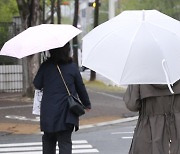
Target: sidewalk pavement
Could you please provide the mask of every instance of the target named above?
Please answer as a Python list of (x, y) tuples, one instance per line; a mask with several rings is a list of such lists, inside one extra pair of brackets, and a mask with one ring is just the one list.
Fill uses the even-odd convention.
[[(99, 122), (93, 124), (89, 124), (80, 126), (80, 129), (84, 129), (89, 128), (100, 126), (110, 125), (118, 123), (133, 121), (138, 119), (137, 113), (135, 116), (123, 118), (118, 119), (114, 120)], [(120, 86), (115, 83), (112, 81), (101, 75), (97, 73), (96, 74), (96, 80), (99, 81), (100, 81), (107, 85), (121, 87), (126, 89), (128, 87), (126, 86)], [(89, 69), (87, 70), (86, 70), (83, 72), (81, 72), (82, 78), (86, 80), (89, 80), (90, 78), (90, 73), (91, 73)]]

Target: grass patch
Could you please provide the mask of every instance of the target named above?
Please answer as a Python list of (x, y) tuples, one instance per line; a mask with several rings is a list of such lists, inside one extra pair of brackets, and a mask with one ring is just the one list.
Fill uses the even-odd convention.
[(117, 86), (107, 85), (104, 83), (100, 81), (94, 80), (96, 81), (91, 81), (83, 80), (86, 87), (88, 88), (101, 90), (105, 91), (114, 92), (125, 92), (125, 88)]

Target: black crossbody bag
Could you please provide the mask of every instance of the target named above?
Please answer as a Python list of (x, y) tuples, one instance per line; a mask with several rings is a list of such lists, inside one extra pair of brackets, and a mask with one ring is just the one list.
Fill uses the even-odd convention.
[(59, 72), (64, 84), (66, 89), (69, 96), (68, 95), (68, 100), (69, 110), (73, 113), (78, 116), (80, 116), (84, 114), (85, 114), (85, 107), (78, 98), (77, 98), (71, 94), (64, 79), (61, 71), (59, 66), (57, 64), (57, 68)]

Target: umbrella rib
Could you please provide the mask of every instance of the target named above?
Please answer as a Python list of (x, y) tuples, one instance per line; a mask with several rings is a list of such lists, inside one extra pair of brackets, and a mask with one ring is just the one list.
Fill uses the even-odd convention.
[[(102, 42), (110, 35), (113, 33), (117, 32), (115, 31), (116, 30), (112, 31), (107, 34), (101, 39), (99, 40), (101, 41), (99, 41), (95, 44), (91, 50), (91, 51), (95, 51), (94, 48), (95, 48)], [(91, 52), (89, 52), (85, 59), (82, 61), (85, 61), (89, 55), (90, 53)], [(92, 54), (93, 53), (91, 53), (91, 54)]]
[[(43, 24), (32, 27), (30, 27), (23, 31), (6, 42), (3, 46), (0, 52), (0, 56), (2, 54), (7, 56), (19, 58), (19, 59), (33, 54), (48, 50), (54, 48), (60, 47), (62, 46), (73, 38), (81, 32), (79, 29), (71, 25), (66, 24), (66, 25), (60, 24), (62, 25), (56, 24)], [(58, 35), (59, 39), (56, 39)]]
[[(156, 43), (158, 46), (160, 50), (162, 50), (158, 43), (158, 41), (155, 37), (153, 33), (153, 32), (148, 29), (147, 29), (150, 34), (151, 35), (153, 39)], [(163, 58), (165, 57), (163, 53), (162, 52)], [(150, 24), (149, 21), (148, 23)]]
[[(175, 33), (174, 31), (170, 31), (172, 30), (166, 28), (153, 23), (146, 21), (147, 23), (154, 26), (164, 30), (172, 33), (178, 37), (180, 37), (176, 34), (178, 33)], [(180, 27), (180, 24), (179, 25)]]
[[(132, 48), (133, 43), (135, 39), (136, 35), (137, 34), (139, 30), (142, 25), (142, 22), (137, 29), (137, 30), (134, 34), (134, 36), (133, 36), (131, 41), (129, 53), (130, 53)], [(123, 68), (122, 74), (120, 79), (119, 82), (120, 84), (121, 82), (121, 81), (124, 71), (126, 67), (127, 62), (126, 64), (125, 62), (125, 66)], [(129, 58), (129, 55), (131, 54), (128, 54), (127, 59), (126, 57), (126, 62)]]
[[(159, 46), (158, 41), (155, 37), (153, 33), (147, 28), (148, 32), (149, 32), (153, 39), (156, 43), (158, 46), (161, 51), (163, 49)], [(131, 51), (132, 46), (134, 41), (132, 40), (135, 40), (136, 34), (137, 34), (139, 30), (142, 25), (142, 23), (137, 30), (132, 38), (132, 39), (129, 52), (130, 53)], [(145, 21), (145, 22), (154, 26), (156, 26), (165, 30), (168, 30), (170, 32), (172, 31), (170, 31), (167, 29), (162, 27), (155, 24), (153, 24), (149, 22)], [(125, 65), (122, 72), (122, 75), (119, 82), (119, 84), (122, 79), (123, 74), (126, 67), (127, 62), (126, 64), (125, 62)], [(129, 56), (130, 54), (128, 54), (126, 62), (128, 60), (129, 58)], [(176, 33), (172, 32), (172, 33), (176, 35), (178, 38), (178, 35)], [(162, 52), (162, 57), (165, 58), (164, 54)], [(167, 67), (167, 72), (169, 70)]]
[[(166, 17), (158, 11), (154, 10), (147, 10), (146, 17), (142, 19), (142, 10), (134, 10), (132, 11), (128, 11), (110, 20), (103, 25), (99, 25), (95, 31), (90, 32), (83, 41), (84, 54), (83, 65), (86, 66), (90, 66), (87, 68), (93, 69), (103, 75), (108, 77), (111, 80), (117, 82), (124, 85), (131, 84), (166, 84), (165, 75), (162, 68), (161, 63), (164, 58), (167, 60), (168, 68), (166, 68), (168, 74), (172, 80), (171, 84), (178, 78), (180, 72), (172, 67), (180, 65), (178, 61), (180, 57), (179, 50), (180, 32), (180, 23), (174, 19), (174, 21)], [(111, 59), (110, 65), (107, 63), (107, 59)], [(107, 70), (116, 67), (118, 69)], [(171, 55), (168, 51), (172, 51)]]
[[(153, 32), (148, 29), (148, 31), (152, 37), (153, 39), (156, 43), (160, 50), (163, 51), (163, 50), (160, 46), (157, 39), (155, 37), (153, 33)], [(161, 53), (163, 58), (162, 61), (162, 63), (165, 58), (165, 54), (164, 56), (163, 52), (159, 52)], [(166, 67), (166, 71), (169, 72), (169, 69), (167, 64)], [(172, 81), (170, 78), (170, 76), (168, 76), (169, 80)], [(148, 23), (150, 24), (149, 21)], [(152, 25), (154, 25), (153, 23)], [(159, 27), (159, 26), (158, 25), (158, 27)], [(163, 68), (162, 67), (162, 69), (163, 69)]]

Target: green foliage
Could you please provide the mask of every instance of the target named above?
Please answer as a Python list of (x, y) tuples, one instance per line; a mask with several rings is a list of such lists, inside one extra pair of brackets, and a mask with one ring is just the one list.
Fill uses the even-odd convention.
[(99, 8), (99, 24), (103, 23), (108, 20), (108, 0), (100, 0), (101, 4), (101, 6)]
[(0, 22), (10, 22), (12, 21), (12, 17), (15, 16), (19, 15), (18, 14), (18, 10), (16, 0), (0, 0)]
[[(13, 27), (11, 26), (13, 26), (12, 23), (0, 23), (0, 50), (1, 48), (7, 40), (9, 40), (12, 36), (11, 37), (12, 33), (11, 35), (12, 32), (11, 31)], [(0, 65), (5, 65), (3, 64), (10, 65), (15, 64), (17, 63), (17, 59), (15, 58), (4, 56), (0, 56)]]
[(0, 49), (3, 45), (5, 41), (6, 42), (8, 39), (8, 27), (2, 26), (0, 26)]
[[(16, 0), (0, 0), (0, 49), (3, 45), (5, 41), (6, 42), (9, 38), (10, 40), (10, 38), (9, 34), (10, 36), (9, 29), (10, 31), (9, 23), (7, 22), (12, 22), (13, 16), (17, 16), (19, 13), (18, 14), (18, 9), (17, 5)], [(0, 65), (5, 64), (12, 64), (16, 63), (16, 59), (4, 56), (0, 56)]]
[(0, 65), (9, 65), (18, 64), (18, 62), (16, 58), (5, 56), (0, 56)]
[(118, 10), (119, 13), (124, 10), (143, 10), (141, 9), (148, 10), (155, 9), (172, 17), (178, 19), (180, 19), (180, 0), (121, 0), (120, 7), (122, 8)]
[[(49, 7), (51, 4), (51, 0), (46, 0), (46, 3)], [(62, 4), (64, 2), (69, 2), (73, 0), (61, 0)], [(43, 0), (41, 0), (41, 1), (42, 1)], [(56, 0), (55, 1), (56, 3)]]
[(72, 24), (72, 20), (68, 17), (62, 17), (62, 21), (60, 21), (64, 24)]
[(102, 82), (97, 80), (93, 81), (88, 81), (84, 79), (83, 81), (84, 81), (86, 87), (89, 88), (96, 90), (94, 89), (99, 90), (101, 90), (109, 92), (113, 92), (124, 93), (125, 92), (125, 88), (118, 86), (107, 85)]

